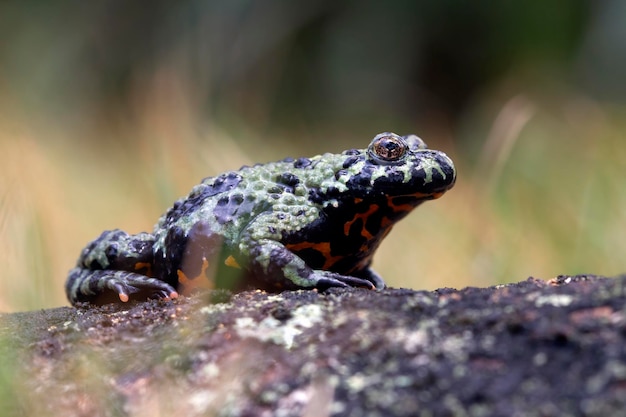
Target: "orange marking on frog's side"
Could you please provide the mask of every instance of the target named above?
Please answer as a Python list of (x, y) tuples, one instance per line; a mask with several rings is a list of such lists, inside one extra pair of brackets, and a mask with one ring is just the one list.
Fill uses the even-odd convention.
[(224, 261), (224, 263), (226, 266), (238, 269), (241, 269), (241, 267), (235, 258), (231, 255), (229, 255)]
[(202, 266), (200, 271), (197, 275), (192, 277), (188, 277), (185, 272), (179, 269), (177, 271), (178, 282), (179, 282), (181, 288), (180, 292), (187, 295), (191, 293), (194, 289), (214, 289), (214, 284), (211, 280), (207, 279), (199, 279), (203, 277), (207, 278), (206, 277), (206, 272), (209, 267), (209, 262), (204, 256), (202, 259)]
[[(439, 192), (435, 193), (414, 193), (409, 196), (421, 201), (432, 200), (440, 198), (445, 192)], [(406, 211), (414, 209), (416, 205), (409, 204), (397, 205), (393, 203), (394, 197), (387, 197), (389, 206), (395, 210), (393, 211)]]
[(343, 259), (343, 256), (331, 256), (331, 246), (330, 242), (320, 242), (316, 243), (308, 242), (299, 242), (301, 243), (287, 244), (284, 246), (292, 252), (296, 252), (305, 249), (312, 249), (322, 254), (325, 260), (324, 264), (321, 269), (327, 270), (331, 268), (335, 263)]
[[(413, 210), (416, 206), (412, 204), (395, 204), (393, 200), (395, 199), (392, 197), (387, 197), (388, 205), (395, 212), (407, 212)], [(417, 198), (422, 197), (421, 193)]]
[(139, 271), (143, 269), (146, 271), (143, 274), (147, 276), (152, 277), (152, 266), (150, 263), (144, 262), (137, 262), (134, 266), (135, 271)]
[(428, 194), (422, 193), (416, 193), (409, 195), (417, 200), (416, 204), (407, 203), (403, 204), (398, 204), (394, 203), (395, 197), (387, 196), (387, 203), (390, 208), (396, 212), (408, 212), (412, 210), (422, 201), (436, 199), (440, 197), (445, 193), (441, 192), (437, 193)]
[[(362, 213), (356, 213), (352, 219), (348, 221), (344, 224), (344, 234), (349, 237), (350, 229), (355, 221), (361, 219), (363, 223), (361, 231), (361, 236), (368, 240), (372, 239), (373, 235), (367, 230), (365, 226), (368, 218), (379, 209), (379, 206), (375, 204), (371, 204), (366, 212)], [(355, 199), (356, 203), (359, 199)]]
[(383, 217), (381, 221), (381, 230), (384, 230), (384, 233), (383, 238), (387, 234), (393, 225), (394, 223), (392, 220), (387, 217)]

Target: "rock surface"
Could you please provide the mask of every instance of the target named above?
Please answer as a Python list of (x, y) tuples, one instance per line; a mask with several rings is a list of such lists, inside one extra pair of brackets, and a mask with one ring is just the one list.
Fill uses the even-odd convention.
[(3, 416), (452, 416), (626, 416), (626, 277), (562, 276), (548, 282), (531, 279), (518, 283), (487, 288), (445, 289), (430, 292), (391, 288), (378, 292), (356, 289), (332, 289), (326, 292), (300, 291), (279, 293), (247, 292), (234, 295), (220, 290), (174, 301), (154, 301), (123, 306), (110, 305), (98, 308), (62, 308), (0, 316), (0, 402)]

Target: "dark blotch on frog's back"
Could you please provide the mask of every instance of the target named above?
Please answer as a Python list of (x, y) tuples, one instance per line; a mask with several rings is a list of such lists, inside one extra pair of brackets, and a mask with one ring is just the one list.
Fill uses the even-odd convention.
[(312, 161), (308, 158), (303, 157), (296, 159), (293, 163), (294, 168), (300, 169), (303, 168), (307, 168), (312, 166)]
[(293, 193), (294, 189), (300, 182), (299, 178), (294, 174), (290, 172), (285, 172), (280, 174), (276, 180), (277, 184), (283, 185), (288, 188), (285, 191)]
[(172, 208), (167, 212), (165, 225), (169, 226), (178, 219), (185, 215), (193, 212), (203, 205), (207, 199), (221, 193), (227, 192), (238, 186), (242, 179), (241, 175), (236, 172), (227, 172), (213, 179), (213, 183), (210, 184), (211, 177), (204, 179), (202, 185), (198, 186), (186, 199), (175, 202)]
[[(248, 194), (244, 194), (234, 191), (232, 194), (224, 192), (232, 190), (241, 181), (241, 177), (235, 173), (230, 173), (215, 179), (214, 184), (209, 192), (202, 193), (204, 199), (216, 195), (223, 192), (225, 194), (217, 200), (217, 204), (214, 208), (214, 215), (217, 222), (221, 225), (238, 221), (245, 221), (245, 218), (251, 216), (253, 212), (256, 214), (268, 210), (272, 203), (271, 201), (264, 202), (259, 200), (259, 196), (253, 193)], [(264, 192), (275, 200), (283, 193), (293, 193), (295, 188), (300, 182), (299, 178), (291, 172), (280, 172), (273, 180), (275, 184)]]
[(309, 200), (313, 203), (318, 205), (322, 205), (326, 202), (333, 199), (341, 197), (341, 193), (337, 187), (328, 187), (324, 192), (319, 188), (313, 187), (309, 189)]
[(354, 175), (348, 180), (346, 184), (349, 189), (352, 190), (367, 189), (371, 188), (371, 182), (372, 174), (375, 169), (376, 168), (370, 165), (365, 165), (362, 170)]
[(343, 168), (346, 169), (358, 162), (364, 159), (364, 156), (362, 155), (354, 155), (350, 156), (345, 160), (343, 164)]
[[(214, 179), (212, 184), (206, 184), (206, 188), (202, 189), (197, 198), (193, 195), (189, 197), (188, 201), (193, 200), (197, 203), (202, 203), (206, 198), (214, 196), (221, 193), (227, 192), (238, 186), (242, 180), (242, 176), (237, 172), (228, 172), (219, 176)], [(208, 180), (204, 179), (203, 183)]]
[(216, 205), (214, 209), (214, 214), (216, 219), (218, 223), (222, 225), (228, 222), (234, 221), (236, 217), (241, 215), (240, 208), (241, 205), (244, 200), (244, 196), (240, 193), (238, 193), (231, 195), (225, 195), (218, 200)]
[[(272, 204), (268, 201), (258, 201), (257, 195), (253, 194), (249, 194), (245, 195), (240, 193), (235, 193), (231, 195), (227, 194), (220, 198), (213, 210), (216, 221), (221, 225), (232, 222), (238, 221), (244, 223), (253, 215), (270, 210)], [(277, 196), (283, 191), (283, 187), (277, 187)]]

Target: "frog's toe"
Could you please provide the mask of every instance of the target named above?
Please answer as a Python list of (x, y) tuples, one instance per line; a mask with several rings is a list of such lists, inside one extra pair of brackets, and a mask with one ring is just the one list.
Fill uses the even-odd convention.
[(136, 298), (140, 298), (139, 294), (145, 294), (145, 299), (174, 299), (178, 297), (178, 293), (172, 288), (139, 287), (126, 284), (127, 283), (114, 283), (112, 285), (113, 289), (117, 294), (121, 302), (128, 302), (132, 294)]
[(117, 277), (109, 280), (107, 287), (116, 292), (121, 302), (127, 302), (132, 297), (136, 299), (174, 299), (178, 297), (177, 291), (167, 283), (157, 279), (133, 273), (123, 273), (124, 277)]
[(356, 275), (362, 278), (367, 280), (373, 284), (376, 290), (381, 290), (386, 288), (386, 284), (380, 275), (370, 268), (367, 268)]

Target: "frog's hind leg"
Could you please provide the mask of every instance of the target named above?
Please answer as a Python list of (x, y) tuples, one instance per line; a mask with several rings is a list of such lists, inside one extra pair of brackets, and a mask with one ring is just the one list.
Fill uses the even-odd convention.
[(86, 302), (100, 305), (118, 301), (127, 302), (131, 296), (137, 299), (160, 298), (177, 298), (178, 294), (174, 288), (165, 282), (158, 279), (132, 272), (116, 270), (91, 270), (77, 267), (70, 271), (66, 285), (66, 294), (71, 303)]
[(127, 302), (131, 296), (136, 299), (157, 298), (175, 298), (179, 295), (170, 284), (152, 275), (153, 259), (154, 236), (147, 233), (142, 233), (130, 235), (120, 230), (105, 231), (105, 232), (86, 247), (79, 257), (76, 268), (70, 271), (66, 284), (66, 293), (70, 303), (87, 302), (98, 304), (118, 301)]

